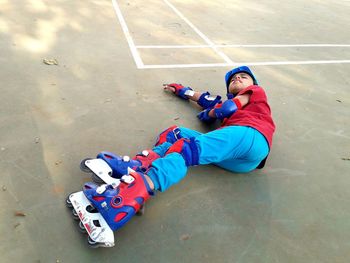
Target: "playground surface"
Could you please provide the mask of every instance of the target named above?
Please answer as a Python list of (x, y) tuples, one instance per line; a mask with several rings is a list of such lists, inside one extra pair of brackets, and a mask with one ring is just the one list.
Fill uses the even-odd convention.
[[(86, 1), (0, 0), (0, 95), (0, 210), (1, 262), (221, 262), (331, 262), (347, 262), (350, 257), (350, 48), (350, 1), (289, 1), (157, 0), (142, 1), (92, 0)], [(192, 167), (184, 180), (164, 193), (159, 193), (147, 203), (145, 214), (134, 218), (116, 233), (116, 247), (91, 250), (65, 205), (68, 193), (79, 190), (91, 178), (79, 169), (80, 160), (104, 150), (131, 156), (140, 151), (152, 147), (159, 132), (174, 124), (205, 132), (211, 129), (196, 118), (198, 107), (162, 91), (162, 83), (178, 82), (198, 90), (225, 95), (224, 74), (237, 65), (249, 65), (267, 93), (277, 128), (270, 156), (264, 169), (247, 174), (233, 174), (212, 165)]]

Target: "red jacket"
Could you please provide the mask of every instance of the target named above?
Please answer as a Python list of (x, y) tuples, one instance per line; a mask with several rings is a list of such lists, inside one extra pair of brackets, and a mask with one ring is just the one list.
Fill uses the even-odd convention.
[(224, 119), (222, 123), (221, 127), (238, 125), (236, 126), (248, 126), (254, 128), (264, 135), (267, 141), (270, 148), (272, 144), (272, 139), (275, 129), (275, 125), (272, 118), (271, 113), (270, 107), (267, 101), (267, 97), (264, 91), (261, 87), (256, 85), (252, 85), (239, 92), (236, 96), (246, 94), (251, 94), (250, 98), (249, 103), (242, 108), (238, 110), (228, 118)]

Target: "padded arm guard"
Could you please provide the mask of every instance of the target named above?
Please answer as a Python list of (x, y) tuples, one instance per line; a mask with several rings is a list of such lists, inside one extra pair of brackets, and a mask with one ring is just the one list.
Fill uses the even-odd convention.
[(233, 99), (231, 100), (227, 100), (222, 104), (220, 108), (215, 108), (214, 110), (215, 117), (222, 120), (223, 119), (229, 117), (239, 109), (241, 108), (241, 104), (239, 100), (237, 99)]
[(210, 93), (208, 92), (202, 94), (197, 102), (198, 105), (205, 109), (212, 108), (218, 103), (221, 102), (221, 96), (217, 95), (216, 97), (210, 96)]

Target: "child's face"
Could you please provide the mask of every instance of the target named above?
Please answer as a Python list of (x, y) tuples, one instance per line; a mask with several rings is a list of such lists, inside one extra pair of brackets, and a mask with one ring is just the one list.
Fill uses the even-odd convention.
[(229, 86), (229, 92), (233, 94), (237, 94), (237, 93), (245, 88), (254, 84), (252, 77), (248, 74), (243, 72), (235, 74), (232, 78), (231, 78)]

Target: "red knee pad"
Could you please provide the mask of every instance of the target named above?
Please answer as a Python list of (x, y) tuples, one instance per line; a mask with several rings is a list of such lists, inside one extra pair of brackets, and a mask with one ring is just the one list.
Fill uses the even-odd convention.
[(155, 146), (157, 146), (161, 144), (166, 142), (173, 143), (183, 137), (180, 134), (181, 131), (180, 130), (178, 126), (174, 125), (172, 126), (160, 133), (157, 139)]

